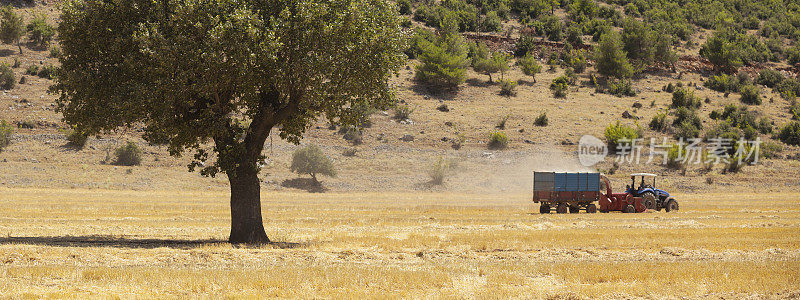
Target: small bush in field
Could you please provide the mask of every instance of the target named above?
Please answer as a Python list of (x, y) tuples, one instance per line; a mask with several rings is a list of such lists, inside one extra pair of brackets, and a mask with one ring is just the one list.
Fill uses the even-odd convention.
[(14, 72), (8, 64), (2, 63), (4, 64), (0, 64), (0, 88), (7, 90), (13, 89), (17, 81)]
[(488, 145), (489, 149), (503, 149), (507, 148), (509, 141), (509, 140), (505, 133), (504, 133), (500, 131), (494, 131), (490, 133)]
[(800, 145), (800, 122), (796, 121), (793, 121), (783, 127), (778, 134), (778, 138), (783, 142), (789, 145), (793, 145), (795, 146)]
[(430, 183), (434, 185), (439, 185), (443, 184), (447, 176), (449, 176), (451, 172), (455, 167), (455, 162), (450, 160), (445, 159), (440, 157), (430, 168), (428, 174), (430, 178)]
[(755, 105), (759, 105), (763, 102), (760, 97), (760, 90), (756, 86), (750, 85), (745, 85), (740, 88), (741, 98), (741, 102), (746, 104)]
[(677, 145), (673, 145), (667, 152), (667, 160), (665, 164), (669, 168), (676, 169), (680, 169), (682, 166), (682, 156), (685, 156), (684, 150), (681, 146)]
[(141, 164), (142, 156), (142, 150), (134, 143), (129, 141), (125, 146), (120, 147), (115, 150), (115, 156), (116, 158), (114, 162), (115, 165), (128, 166), (135, 166)]
[(88, 139), (88, 134), (87, 134), (83, 131), (77, 128), (73, 128), (67, 135), (68, 145), (81, 149), (84, 147)]
[(501, 88), (500, 95), (506, 96), (508, 97), (512, 96), (516, 96), (517, 92), (516, 90), (518, 85), (516, 81), (506, 80), (502, 80), (501, 83)]
[(300, 174), (309, 174), (315, 182), (318, 183), (317, 175), (323, 175), (331, 177), (336, 177), (336, 172), (331, 159), (324, 155), (320, 148), (314, 145), (308, 145), (308, 146), (298, 149), (292, 155), (291, 171)]
[(395, 111), (394, 116), (395, 119), (400, 120), (405, 120), (409, 119), (414, 110), (407, 105), (399, 105), (393, 110)]
[(760, 152), (761, 157), (769, 159), (770, 158), (777, 158), (779, 157), (779, 153), (783, 150), (781, 145), (773, 141), (766, 141), (760, 145), (759, 154)]
[(13, 132), (11, 125), (4, 120), (0, 120), (0, 151), (2, 151), (5, 147), (9, 145), (11, 141), (11, 136)]
[(543, 112), (535, 119), (534, 124), (535, 126), (544, 127), (548, 126), (549, 122), (546, 112)]
[(636, 94), (635, 90), (633, 89), (631, 80), (625, 79), (616, 79), (610, 81), (608, 91), (609, 93), (618, 97), (629, 96), (635, 96)]
[(669, 128), (669, 124), (667, 119), (667, 115), (664, 113), (658, 113), (652, 118), (650, 124), (649, 122), (649, 126), (652, 130), (660, 132), (664, 132)]
[(641, 136), (641, 128), (635, 127), (628, 125), (622, 124), (618, 121), (615, 123), (609, 124), (606, 128), (604, 132), (604, 136), (608, 145), (610, 149), (615, 150), (618, 144), (624, 140), (628, 140), (628, 141), (642, 137)]
[(550, 86), (550, 89), (553, 93), (554, 97), (558, 98), (562, 98), (566, 97), (568, 91), (569, 83), (569, 78), (565, 76), (561, 76), (554, 79)]

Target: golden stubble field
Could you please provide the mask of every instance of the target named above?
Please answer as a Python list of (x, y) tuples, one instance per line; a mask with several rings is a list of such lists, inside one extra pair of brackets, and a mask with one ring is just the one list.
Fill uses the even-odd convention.
[(726, 194), (676, 195), (681, 201), (680, 213), (541, 215), (525, 194), (481, 195), (436, 193), (329, 193), (263, 192), (266, 229), (276, 245), (257, 247), (235, 247), (223, 242), (228, 233), (227, 193), (196, 191), (155, 192), (63, 189), (0, 189), (0, 295), (7, 297), (47, 296), (64, 297), (106, 296), (137, 297), (232, 296), (327, 298), (397, 297), (508, 298), (680, 298), (733, 298), (745, 297), (792, 298), (800, 297), (800, 194)]

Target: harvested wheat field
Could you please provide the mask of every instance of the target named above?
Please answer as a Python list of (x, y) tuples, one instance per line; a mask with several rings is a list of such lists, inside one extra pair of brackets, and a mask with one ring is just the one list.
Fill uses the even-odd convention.
[(275, 243), (261, 247), (233, 246), (225, 242), (229, 231), (228, 195), (224, 192), (150, 192), (95, 190), (2, 189), (0, 193), (0, 294), (7, 297), (61, 297), (112, 296), (129, 297), (234, 296), (324, 298), (400, 297), (509, 298), (677, 298), (797, 298), (800, 287), (800, 194), (720, 194), (678, 195), (682, 210), (675, 212), (540, 215), (527, 194), (487, 195), (432, 193), (322, 193), (264, 192), (263, 208), (266, 230)]

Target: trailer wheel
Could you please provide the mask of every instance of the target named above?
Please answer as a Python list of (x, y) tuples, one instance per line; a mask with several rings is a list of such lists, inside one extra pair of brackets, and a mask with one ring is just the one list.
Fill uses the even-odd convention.
[(597, 212), (597, 208), (596, 205), (592, 204), (588, 204), (586, 208), (587, 213), (595, 213)]
[(580, 209), (580, 207), (578, 206), (569, 206), (569, 213), (574, 214), (575, 214), (579, 213)]
[(666, 204), (665, 207), (666, 212), (669, 212), (675, 210), (679, 210), (678, 202), (677, 201), (673, 199), (669, 199)]
[(568, 208), (567, 207), (565, 204), (561, 203), (560, 205), (559, 203), (556, 209), (556, 210), (558, 214), (563, 214), (567, 213)]
[(542, 203), (540, 207), (540, 213), (543, 214), (549, 214), (550, 212), (550, 206), (548, 204), (544, 203)]
[(626, 206), (624, 210), (624, 213), (635, 213), (636, 211), (634, 206), (629, 204), (629, 205)]

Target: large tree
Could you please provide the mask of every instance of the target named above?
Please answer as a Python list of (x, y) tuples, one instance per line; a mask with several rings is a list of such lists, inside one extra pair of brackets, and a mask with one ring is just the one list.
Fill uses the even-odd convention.
[(388, 81), (405, 61), (402, 52), (404, 41), (394, 3), (384, 0), (161, 0), (72, 0), (65, 3), (58, 31), (63, 51), (60, 69), (52, 90), (60, 95), (58, 102), (65, 121), (89, 133), (109, 132), (121, 127), (142, 126), (145, 140), (155, 144), (166, 144), (171, 154), (194, 153), (194, 160), (188, 167), (210, 177), (223, 172), (231, 184), (231, 229), (229, 241), (233, 243), (269, 243), (262, 221), (258, 172), (265, 142), (273, 128), (278, 129), (281, 138), (297, 144), (310, 124), (322, 116), (340, 124), (352, 124), (361, 119), (360, 112), (349, 109), (363, 104), (385, 109), (394, 103)]

